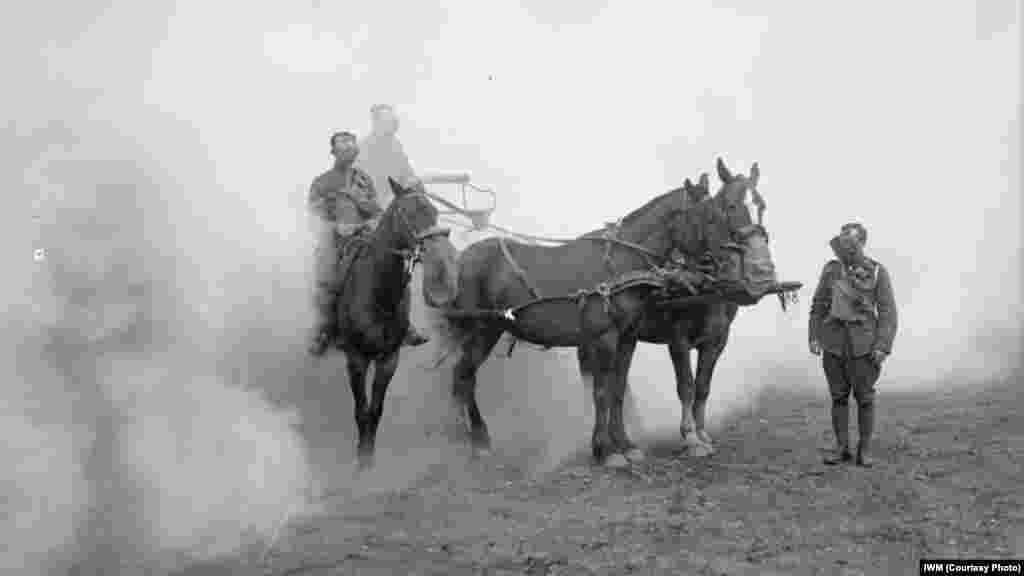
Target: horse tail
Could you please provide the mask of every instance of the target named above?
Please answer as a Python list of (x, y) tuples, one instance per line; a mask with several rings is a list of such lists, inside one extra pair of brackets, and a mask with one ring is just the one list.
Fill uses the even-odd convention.
[(427, 308), (428, 314), (438, 345), (438, 355), (430, 367), (431, 370), (436, 370), (454, 353), (460, 349), (467, 336), (464, 326), (465, 321), (451, 316), (455, 310), (451, 308)]

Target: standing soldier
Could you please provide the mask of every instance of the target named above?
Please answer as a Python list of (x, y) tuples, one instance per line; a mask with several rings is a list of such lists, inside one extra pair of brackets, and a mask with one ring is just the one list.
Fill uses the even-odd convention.
[(371, 109), (371, 118), (372, 126), (370, 134), (360, 143), (360, 154), (356, 164), (368, 173), (373, 180), (375, 187), (381, 195), (380, 203), (385, 209), (391, 201), (391, 192), (388, 183), (389, 177), (406, 187), (416, 177), (402, 145), (396, 135), (399, 125), (398, 119), (393, 107), (387, 104), (376, 104)]
[(849, 397), (852, 392), (857, 404), (859, 442), (856, 454), (856, 465), (871, 466), (867, 455), (874, 423), (874, 387), (879, 377), (883, 363), (890, 353), (897, 330), (897, 312), (890, 277), (885, 267), (863, 254), (868, 232), (860, 223), (850, 223), (843, 226), (839, 235), (833, 238), (830, 244), (837, 258), (826, 263), (813, 297), (809, 322), (809, 348), (813, 355), (820, 356), (832, 399), (831, 414), (837, 445), (835, 454), (825, 459), (826, 464), (835, 465), (853, 460), (849, 446)]
[[(311, 186), (308, 200), (309, 208), (317, 218), (318, 236), (316, 267), (316, 299), (317, 320), (309, 352), (317, 357), (325, 353), (335, 329), (335, 305), (344, 271), (339, 263), (341, 242), (375, 225), (383, 210), (378, 202), (375, 187), (369, 175), (353, 164), (360, 151), (355, 135), (350, 132), (337, 132), (330, 137), (331, 153), (335, 158), (334, 166), (316, 178)], [(407, 346), (417, 346), (429, 340), (411, 325), (404, 341)], [(406, 302), (410, 298), (407, 291)]]

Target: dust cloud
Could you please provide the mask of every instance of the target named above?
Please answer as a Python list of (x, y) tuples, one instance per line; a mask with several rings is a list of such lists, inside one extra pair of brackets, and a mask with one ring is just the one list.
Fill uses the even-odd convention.
[[(804, 282), (800, 304), (784, 314), (773, 299), (741, 311), (712, 386), (708, 415), (714, 427), (754, 413), (760, 396), (780, 388), (825, 395), (820, 369), (805, 349), (809, 297), (829, 252), (827, 241), (845, 221), (861, 220), (869, 230), (868, 253), (890, 268), (900, 312), (900, 331), (881, 381), (880, 391), (980, 385), (1016, 370), (1021, 341), (1019, 12), (1014, 1), (930, 3), (926, 20), (913, 5), (860, 5), (847, 9), (771, 6), (736, 0), (638, 10), (622, 1), (582, 13), (551, 14), (509, 3), (406, 7), (399, 22), (388, 5), (247, 7), (244, 19), (231, 7), (186, 1), (157, 8), (121, 2), (65, 8), (58, 23), (43, 9), (4, 23), (2, 60), (9, 75), (5, 100), (5, 223), (5, 384), (0, 395), (6, 462), (0, 489), (14, 512), (0, 522), (7, 543), (0, 568), (20, 566), (23, 574), (65, 573), (75, 563), (87, 573), (137, 573), (141, 564), (170, 571), (192, 561), (235, 551), (258, 556), (289, 522), (371, 492), (408, 486), (445, 464), (451, 473), (466, 466), (440, 431), (447, 419), (448, 371), (429, 371), (436, 349), (405, 350), (380, 429), (378, 470), (361, 477), (352, 472), (352, 405), (340, 354), (313, 363), (303, 355), (311, 313), (311, 239), (304, 209), (305, 186), (328, 165), (327, 136), (335, 129), (366, 130), (369, 106), (382, 99), (397, 104), (403, 123), (399, 135), (417, 171), (461, 169), (499, 192), (495, 222), (526, 233), (566, 236), (585, 232), (617, 218), (688, 177), (713, 172), (717, 155), (741, 173), (757, 160), (779, 277)], [(572, 352), (540, 352), (520, 344), (507, 360), (503, 341), (481, 371), (478, 396), (498, 452), (541, 471), (574, 456), (589, 440), (591, 408)], [(630, 376), (639, 412), (633, 429), (652, 434), (676, 430), (679, 408), (666, 348), (641, 345)], [(417, 293), (413, 318), (426, 327), (430, 322)]]

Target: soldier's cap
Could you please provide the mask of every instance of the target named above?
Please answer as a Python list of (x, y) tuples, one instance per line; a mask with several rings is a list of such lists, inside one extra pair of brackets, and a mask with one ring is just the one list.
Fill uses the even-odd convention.
[(337, 140), (344, 138), (357, 139), (356, 135), (352, 132), (348, 131), (338, 131), (331, 134), (330, 140), (330, 145), (333, 147)]
[(382, 103), (378, 103), (371, 106), (370, 111), (372, 115), (375, 115), (382, 111), (389, 111), (394, 112), (394, 107), (390, 104)]
[(867, 239), (867, 231), (864, 225), (858, 222), (848, 222), (850, 223), (843, 224), (840, 230), (840, 234), (845, 234), (851, 231), (855, 231), (862, 243), (866, 243)]

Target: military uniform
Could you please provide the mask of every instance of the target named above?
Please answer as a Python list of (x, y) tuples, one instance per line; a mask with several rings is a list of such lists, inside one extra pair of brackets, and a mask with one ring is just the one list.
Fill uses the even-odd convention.
[[(861, 256), (846, 263), (833, 259), (825, 265), (812, 300), (809, 324), (809, 340), (820, 344), (823, 367), (832, 399), (832, 424), (836, 436), (839, 458), (828, 463), (851, 460), (848, 435), (849, 409), (848, 403), (851, 390), (858, 406), (858, 463), (865, 463), (874, 422), (874, 387), (880, 375), (881, 366), (874, 356), (875, 351), (890, 355), (897, 328), (897, 314), (890, 277), (886, 268), (876, 261)], [(836, 238), (832, 247), (836, 250)]]
[[(318, 316), (317, 331), (324, 339), (333, 327), (334, 307), (341, 281), (340, 250), (342, 241), (362, 229), (369, 221), (380, 216), (382, 212), (372, 180), (367, 173), (356, 167), (345, 170), (334, 167), (314, 179), (310, 189), (308, 199), (309, 210), (320, 219), (316, 252), (316, 288), (315, 303)], [(317, 348), (323, 348), (323, 342), (317, 344)]]
[[(318, 176), (311, 185), (308, 200), (309, 208), (321, 221), (316, 252), (316, 292), (315, 301), (317, 316), (316, 338), (310, 350), (315, 356), (323, 353), (334, 327), (335, 306), (343, 278), (346, 272), (341, 253), (345, 241), (366, 229), (368, 224), (379, 218), (383, 213), (373, 181), (363, 169), (353, 166), (346, 172), (335, 167)], [(403, 344), (410, 346), (417, 346), (429, 340), (411, 325)], [(402, 312), (407, 315), (409, 308), (409, 292), (407, 288)]]

